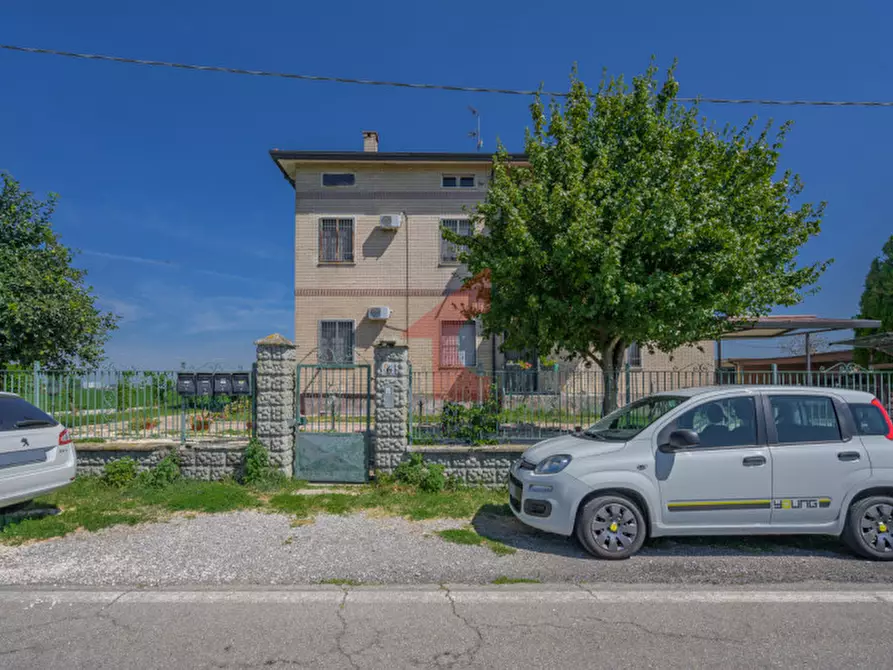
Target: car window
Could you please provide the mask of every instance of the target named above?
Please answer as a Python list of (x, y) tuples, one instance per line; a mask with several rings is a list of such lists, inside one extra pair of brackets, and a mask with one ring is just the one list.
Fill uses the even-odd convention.
[(641, 399), (615, 411), (605, 417), (583, 432), (584, 436), (605, 440), (620, 441), (625, 441), (634, 437), (666, 413), (683, 403), (689, 401), (690, 397), (682, 396), (656, 395)]
[(856, 431), (859, 435), (872, 436), (886, 436), (889, 430), (885, 419), (880, 408), (876, 405), (865, 403), (850, 403), (849, 406), (855, 420), (856, 427)]
[(50, 416), (21, 398), (14, 396), (0, 396), (0, 431), (7, 431), (58, 425), (56, 421)]
[(769, 398), (779, 443), (799, 443), (839, 441), (841, 436), (837, 415), (831, 398), (823, 396), (808, 396), (778, 395)]
[(749, 446), (757, 444), (757, 431), (755, 402), (752, 397), (741, 396), (710, 401), (693, 408), (679, 417), (676, 422), (676, 429), (691, 429), (699, 435), (700, 447), (718, 447)]

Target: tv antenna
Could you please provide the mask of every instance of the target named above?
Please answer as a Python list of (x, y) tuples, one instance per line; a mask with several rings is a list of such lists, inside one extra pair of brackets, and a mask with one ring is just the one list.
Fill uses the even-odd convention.
[(475, 139), (476, 145), (476, 150), (480, 151), (483, 146), (483, 141), (481, 133), (481, 116), (476, 108), (469, 106), (468, 108), (476, 120), (476, 130), (471, 131), (467, 134), (470, 138)]

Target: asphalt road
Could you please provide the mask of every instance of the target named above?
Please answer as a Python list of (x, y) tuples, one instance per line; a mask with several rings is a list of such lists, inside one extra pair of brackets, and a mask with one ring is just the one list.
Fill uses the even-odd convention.
[(0, 590), (0, 667), (7, 668), (316, 668), (629, 668), (842, 668), (889, 668), (893, 645), (889, 633), (893, 620), (893, 589), (853, 586), (833, 591), (774, 585), (771, 589), (673, 590), (650, 586), (608, 588), (566, 585), (484, 587), (447, 585), (342, 588), (321, 586), (285, 589), (189, 590)]

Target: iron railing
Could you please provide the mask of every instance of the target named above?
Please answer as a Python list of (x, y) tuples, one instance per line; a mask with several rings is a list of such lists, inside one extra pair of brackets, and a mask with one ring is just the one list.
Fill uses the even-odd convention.
[[(514, 369), (485, 373), (470, 369), (411, 372), (410, 440), (416, 444), (453, 443), (531, 442), (574, 431), (592, 424), (600, 418), (605, 391), (605, 380), (600, 370), (567, 369), (529, 370)], [(792, 386), (813, 386), (859, 390), (871, 393), (893, 411), (893, 371), (867, 371), (850, 367), (827, 370), (790, 372), (775, 370), (748, 372), (708, 369), (661, 371), (623, 370), (618, 381), (617, 403), (621, 406), (654, 393), (701, 386), (750, 384)]]
[(36, 366), (33, 370), (0, 370), (0, 391), (16, 393), (51, 415), (70, 430), (75, 441), (109, 441), (143, 439), (168, 439), (181, 441), (211, 438), (250, 436), (253, 428), (253, 379), (251, 386), (252, 395), (230, 396), (180, 396), (176, 390), (176, 371), (125, 370), (67, 371), (43, 370)]

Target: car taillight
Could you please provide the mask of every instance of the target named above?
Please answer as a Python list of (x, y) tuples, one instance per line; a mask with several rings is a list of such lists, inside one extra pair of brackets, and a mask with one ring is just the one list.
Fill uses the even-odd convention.
[(72, 440), (69, 429), (63, 429), (59, 435), (58, 446), (68, 445), (72, 443)]
[(888, 429), (886, 436), (887, 440), (893, 440), (893, 421), (884, 407), (882, 403), (878, 399), (874, 399), (871, 404), (877, 407), (885, 421)]

